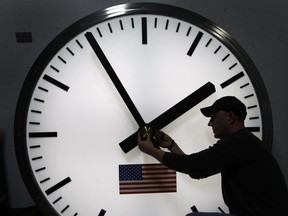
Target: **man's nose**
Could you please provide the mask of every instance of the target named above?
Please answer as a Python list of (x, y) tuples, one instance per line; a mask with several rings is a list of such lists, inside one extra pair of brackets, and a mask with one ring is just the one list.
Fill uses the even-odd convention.
[(208, 126), (212, 126), (212, 122), (211, 119), (208, 123)]

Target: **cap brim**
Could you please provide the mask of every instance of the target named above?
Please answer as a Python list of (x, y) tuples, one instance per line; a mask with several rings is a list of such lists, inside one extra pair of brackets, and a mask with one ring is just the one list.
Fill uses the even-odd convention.
[(205, 117), (211, 117), (212, 112), (213, 114), (212, 110), (212, 106), (208, 106), (210, 107), (205, 107), (200, 109), (200, 110)]

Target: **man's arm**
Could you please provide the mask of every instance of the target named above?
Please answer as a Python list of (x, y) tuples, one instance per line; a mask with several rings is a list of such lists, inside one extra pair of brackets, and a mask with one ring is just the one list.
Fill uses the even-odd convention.
[[(146, 140), (142, 140), (140, 134), (138, 134), (138, 145), (140, 150), (145, 153), (153, 157), (162, 163), (164, 154), (167, 152), (157, 148), (155, 148), (155, 147), (151, 141), (151, 135), (148, 135), (147, 139)], [(154, 134), (154, 138), (159, 146), (162, 148), (164, 148), (168, 149), (172, 153), (184, 155), (185, 154), (182, 150), (172, 138), (165, 133), (161, 131), (157, 131), (155, 135)]]

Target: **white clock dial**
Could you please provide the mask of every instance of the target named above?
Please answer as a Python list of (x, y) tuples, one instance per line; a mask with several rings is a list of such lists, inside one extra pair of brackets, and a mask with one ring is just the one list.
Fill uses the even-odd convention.
[[(131, 4), (130, 9), (126, 6), (115, 7), (106, 11), (103, 19), (103, 12), (86, 18), (76, 23), (54, 40), (37, 60), (25, 82), (18, 106), (15, 126), (19, 161), (24, 163), (22, 170), (24, 180), (33, 182), (28, 187), (40, 207), (49, 214), (70, 215), (160, 215), (186, 215), (194, 204), (202, 211), (217, 211), (217, 207), (226, 208), (221, 195), (220, 176), (216, 175), (201, 181), (193, 180), (183, 174), (176, 173), (177, 191), (165, 193), (120, 194), (119, 183), (119, 165), (144, 164), (157, 163), (154, 159), (140, 153), (135, 143), (125, 143), (126, 139), (136, 132), (140, 126), (118, 88), (113, 83), (102, 63), (93, 50), (85, 35), (88, 31), (98, 43), (106, 58), (144, 122), (149, 123), (191, 94), (205, 88), (214, 90), (174, 120), (164, 124), (162, 129), (172, 136), (187, 153), (201, 150), (216, 142), (208, 125), (208, 120), (201, 115), (199, 109), (212, 104), (217, 99), (226, 95), (235, 95), (248, 107), (248, 114), (245, 123), (257, 137), (263, 139), (267, 120), (262, 118), (263, 108), (262, 104), (265, 99), (258, 87), (262, 85), (261, 80), (252, 80), (259, 75), (247, 56), (236, 50), (234, 41), (221, 29), (207, 21), (189, 12), (173, 7), (155, 4)], [(125, 154), (119, 145), (122, 141), (127, 149)], [(187, 15), (195, 18), (197, 22), (191, 21)], [(177, 17), (177, 11), (183, 12), (181, 16)], [(181, 111), (181, 106), (176, 107)]]

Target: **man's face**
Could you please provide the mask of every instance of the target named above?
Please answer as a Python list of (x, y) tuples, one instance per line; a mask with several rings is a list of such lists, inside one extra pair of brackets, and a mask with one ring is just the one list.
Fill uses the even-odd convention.
[(213, 131), (215, 139), (216, 138), (220, 138), (220, 139), (228, 135), (229, 135), (229, 117), (230, 119), (229, 113), (221, 110), (213, 114), (211, 114), (210, 122), (209, 120), (208, 126), (211, 126)]

